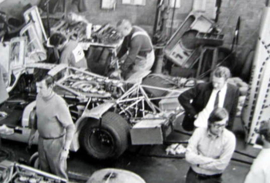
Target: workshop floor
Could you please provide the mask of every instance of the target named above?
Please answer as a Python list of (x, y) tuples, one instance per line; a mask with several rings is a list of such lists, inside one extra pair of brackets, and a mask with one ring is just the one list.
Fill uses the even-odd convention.
[[(117, 168), (132, 171), (140, 176), (148, 183), (184, 183), (185, 178), (189, 165), (181, 155), (177, 156), (167, 155), (165, 151), (167, 145), (133, 147), (121, 156), (117, 161), (111, 162), (94, 162), (87, 158), (83, 152), (72, 153), (68, 163), (69, 175), (70, 173), (71, 178), (81, 181), (73, 181), (83, 183), (96, 171), (105, 168)], [(245, 177), (249, 170), (250, 165), (244, 162), (252, 162), (252, 158), (249, 158), (238, 153), (234, 153), (233, 159), (223, 175), (223, 182), (228, 183), (228, 182), (237, 183), (243, 183)], [(237, 146), (237, 151), (254, 156), (258, 154), (259, 150), (251, 147), (245, 147), (243, 130), (239, 119), (237, 119), (234, 129), (238, 141)], [(27, 144), (25, 144), (3, 140), (2, 147), (10, 149), (14, 152), (14, 160), (17, 161), (21, 158), (28, 160), (30, 156), (30, 153), (26, 151)], [(189, 136), (175, 131), (167, 141), (169, 143), (187, 140)], [(176, 129), (181, 131), (181, 127)]]

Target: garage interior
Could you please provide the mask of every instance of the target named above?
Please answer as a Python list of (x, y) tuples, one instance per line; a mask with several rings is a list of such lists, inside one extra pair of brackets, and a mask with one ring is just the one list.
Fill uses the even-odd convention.
[[(30, 131), (30, 125), (25, 118), (27, 113), (31, 117), (29, 104), (35, 100), (36, 94), (34, 79), (36, 72), (32, 68), (54, 70), (59, 64), (54, 61), (59, 59), (59, 53), (46, 45), (47, 39), (54, 33), (58, 31), (63, 32), (70, 28), (67, 34), (74, 39), (78, 40), (84, 48), (84, 52), (89, 70), (79, 76), (84, 77), (93, 77), (98, 83), (88, 80), (91, 84), (99, 85), (105, 90), (110, 90), (120, 107), (120, 111), (130, 120), (133, 128), (129, 131), (128, 144), (116, 157), (106, 159), (101, 156), (99, 160), (89, 156), (78, 144), (71, 148), (77, 149), (70, 152), (68, 160), (68, 174), (70, 182), (89, 183), (95, 172), (102, 170), (112, 171), (125, 170), (131, 173), (118, 182), (126, 182), (133, 176), (142, 178), (133, 182), (160, 183), (168, 183), (185, 182), (187, 172), (190, 165), (185, 159), (185, 152), (191, 133), (183, 129), (181, 125), (185, 113), (177, 99), (180, 94), (198, 82), (209, 81), (211, 73), (216, 66), (227, 66), (233, 75), (228, 81), (238, 87), (240, 92), (236, 117), (232, 131), (235, 135), (237, 140), (237, 146), (232, 158), (222, 177), (224, 182), (243, 183), (251, 165), (261, 149), (256, 146), (255, 130), (263, 120), (269, 120), (267, 113), (268, 90), (270, 75), (266, 72), (269, 53), (268, 35), (270, 22), (267, 21), (268, 0), (194, 0), (190, 1), (182, 0), (66, 0), (0, 0), (0, 50), (1, 64), (10, 70), (9, 100), (0, 105), (0, 111), (4, 111), (6, 115), (0, 114), (0, 174), (4, 183), (13, 182), (20, 175), (17, 171), (23, 169), (27, 172), (40, 172), (31, 159), (35, 156), (38, 148), (36, 144), (29, 148), (27, 142)], [(144, 29), (151, 37), (155, 54), (155, 61), (150, 74), (138, 85), (134, 84), (138, 81), (134, 77), (133, 87), (121, 89), (124, 82), (116, 82), (108, 89), (106, 83), (107, 79), (111, 73), (109, 66), (117, 60), (116, 55), (121, 43), (116, 31), (117, 22), (122, 19), (128, 19), (131, 23)], [(108, 108), (112, 107), (115, 103), (109, 105), (105, 97), (98, 98), (96, 94), (88, 103), (77, 97), (67, 97), (71, 112), (75, 110), (76, 115), (72, 117), (74, 121), (78, 120), (82, 126), (85, 120), (80, 121), (80, 117), (85, 109), (83, 105), (97, 107), (95, 111), (97, 116), (105, 113), (100, 102), (107, 102)], [(171, 123), (170, 125), (163, 125), (139, 128), (138, 122), (148, 115), (152, 121), (162, 119)], [(144, 108), (133, 112), (130, 108), (135, 110), (129, 100), (133, 100), (131, 93), (135, 91), (141, 97), (135, 104)], [(114, 179), (103, 179), (98, 182), (117, 182), (118, 176)], [(61, 86), (69, 85), (71, 80), (59, 80)], [(62, 95), (67, 96), (71, 93), (80, 95), (78, 91), (69, 90)], [(3, 174), (5, 169), (9, 170), (10, 177)], [(67, 69), (68, 71), (81, 72), (75, 68)], [(75, 20), (76, 24), (69, 24), (68, 19)], [(16, 66), (16, 59), (24, 61)], [(162, 111), (162, 117), (158, 116), (156, 111)], [(117, 116), (107, 115), (107, 118), (117, 118)], [(46, 67), (37, 64), (40, 63), (47, 63)], [(79, 104), (75, 104), (75, 100), (80, 100)], [(14, 61), (15, 67), (9, 63)], [(27, 77), (28, 72), (33, 75)], [(141, 112), (144, 117), (138, 116)], [(47, 177), (45, 173), (40, 176)], [(97, 117), (94, 122), (99, 122)]]

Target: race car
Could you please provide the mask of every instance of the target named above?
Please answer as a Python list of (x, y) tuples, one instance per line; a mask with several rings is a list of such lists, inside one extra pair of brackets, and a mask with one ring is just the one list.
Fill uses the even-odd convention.
[[(115, 159), (121, 155), (130, 145), (145, 145), (162, 144), (166, 137), (172, 132), (173, 128), (172, 123), (179, 111), (179, 105), (177, 101), (172, 107), (166, 104), (169, 99), (176, 98), (179, 94), (181, 90), (147, 85), (143, 84), (142, 80), (137, 78), (145, 78), (150, 72), (143, 72), (126, 80), (111, 79), (108, 77), (99, 75), (86, 70), (67, 66), (60, 64), (50, 64), (42, 62), (32, 62), (24, 60), (19, 64), (14, 62), (7, 64), (10, 77), (8, 90), (11, 97), (2, 106), (0, 111), (4, 111), (7, 115), (0, 116), (0, 124), (12, 129), (14, 133), (1, 134), (2, 138), (23, 142), (27, 143), (35, 119), (35, 99), (37, 94), (35, 85), (37, 78), (46, 75), (54, 76), (55, 82), (54, 91), (63, 97), (66, 101), (76, 127), (76, 132), (71, 145), (71, 151), (77, 151), (81, 146), (93, 158), (100, 160)], [(163, 93), (161, 97), (154, 96), (159, 90)], [(37, 144), (38, 134), (34, 140)]]

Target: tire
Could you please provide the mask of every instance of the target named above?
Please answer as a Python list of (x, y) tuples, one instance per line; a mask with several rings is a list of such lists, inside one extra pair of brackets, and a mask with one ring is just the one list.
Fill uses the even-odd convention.
[(129, 140), (129, 132), (130, 128), (126, 120), (118, 114), (111, 112), (107, 112), (102, 118), (101, 125), (97, 122), (93, 122), (89, 121), (83, 128), (80, 134), (80, 142), (83, 147), (89, 156), (97, 160), (112, 160), (117, 158), (127, 149)]

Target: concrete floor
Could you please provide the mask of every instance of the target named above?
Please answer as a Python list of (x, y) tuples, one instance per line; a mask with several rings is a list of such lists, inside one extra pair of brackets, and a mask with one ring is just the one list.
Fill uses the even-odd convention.
[[(116, 161), (112, 162), (95, 162), (91, 160), (81, 151), (75, 153), (71, 153), (71, 157), (68, 161), (68, 169), (71, 176), (81, 180), (75, 182), (86, 182), (86, 179), (92, 175), (95, 171), (105, 168), (117, 168), (132, 171), (140, 176), (148, 183), (184, 183), (185, 178), (189, 165), (181, 155), (176, 156), (170, 155), (166, 155), (165, 150), (168, 145), (160, 145), (156, 146), (147, 146), (133, 147), (128, 150)], [(236, 160), (232, 160), (223, 175), (223, 182), (228, 183), (228, 182), (237, 183), (243, 183), (245, 177), (249, 170), (250, 165), (239, 161), (252, 162), (252, 158), (249, 158), (238, 153), (235, 153), (233, 157)], [(14, 160), (17, 161), (21, 158), (28, 160), (31, 153), (27, 152), (26, 149), (27, 145), (21, 143), (3, 140), (2, 147), (10, 149), (14, 152)], [(239, 119), (234, 130), (238, 141), (237, 146), (237, 150), (250, 155), (256, 156), (260, 150), (245, 146), (243, 133)], [(168, 138), (167, 143), (178, 141), (187, 140), (189, 136), (178, 133), (174, 133)]]

